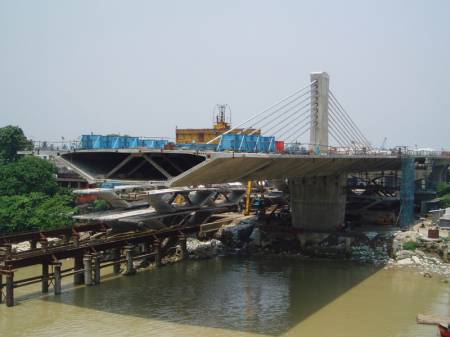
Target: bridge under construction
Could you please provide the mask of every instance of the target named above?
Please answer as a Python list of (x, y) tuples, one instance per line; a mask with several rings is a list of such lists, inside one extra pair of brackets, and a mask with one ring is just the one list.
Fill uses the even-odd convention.
[[(429, 186), (435, 187), (446, 178), (450, 161), (448, 152), (412, 151), (400, 148), (389, 151), (374, 148), (361, 131), (330, 88), (328, 73), (311, 73), (310, 83), (246, 120), (212, 138), (205, 144), (193, 144), (189, 150), (177, 149), (147, 149), (143, 148), (121, 149), (78, 150), (63, 154), (60, 160), (91, 183), (114, 181), (161, 185), (167, 187), (215, 184), (253, 180), (288, 180), (293, 227), (319, 230), (332, 229), (344, 222), (346, 198), (345, 193), (346, 178), (349, 174), (358, 173), (396, 171), (402, 176), (401, 195), (402, 203), (400, 221), (401, 225), (407, 225), (413, 221), (413, 207), (416, 178), (416, 167), (426, 165), (431, 168), (428, 176), (423, 178)], [(283, 142), (283, 150), (273, 146), (273, 142)]]
[[(450, 159), (448, 152), (414, 151), (400, 148), (388, 151), (374, 148), (354, 122), (329, 87), (328, 73), (312, 73), (310, 83), (232, 128), (228, 124), (218, 132), (208, 133), (207, 143), (195, 143), (155, 149), (143, 147), (99, 149), (77, 149), (63, 154), (55, 160), (82, 176), (89, 184), (120, 183), (126, 190), (128, 184), (142, 187), (141, 198), (137, 203), (122, 201), (112, 189), (91, 189), (79, 192), (84, 195), (91, 193), (108, 201), (116, 209), (109, 212), (76, 216), (81, 225), (72, 228), (47, 232), (22, 233), (17, 235), (0, 237), (3, 247), (1, 259), (0, 288), (6, 287), (6, 302), (8, 306), (14, 305), (14, 288), (40, 282), (44, 294), (53, 283), (55, 294), (61, 293), (61, 278), (73, 275), (75, 284), (99, 284), (101, 267), (114, 266), (115, 274), (119, 271), (120, 263), (125, 263), (127, 276), (135, 272), (133, 260), (147, 258), (159, 266), (163, 253), (179, 245), (182, 257), (186, 252), (186, 235), (211, 233), (234, 218), (230, 215), (222, 217), (218, 214), (236, 210), (245, 192), (244, 188), (226, 184), (256, 180), (277, 181), (287, 185), (293, 235), (303, 231), (334, 231), (343, 227), (345, 221), (349, 175), (360, 174), (382, 176), (387, 172), (400, 180), (398, 225), (407, 226), (414, 222), (414, 196), (419, 181), (424, 192), (433, 189), (447, 178)], [(34, 264), (42, 264), (42, 275), (23, 280), (14, 280), (14, 269)], [(16, 253), (11, 251), (11, 244), (21, 240), (30, 240), (30, 250)], [(74, 267), (66, 270), (61, 270), (61, 259), (74, 258)], [(80, 241), (80, 233), (88, 231), (99, 237), (88, 241)], [(64, 242), (54, 247), (49, 245), (48, 237), (61, 236)], [(140, 229), (132, 233), (126, 231), (129, 224)], [(124, 231), (111, 235), (121, 225)], [(141, 254), (134, 256), (138, 245)], [(6, 284), (1, 282), (6, 275)]]

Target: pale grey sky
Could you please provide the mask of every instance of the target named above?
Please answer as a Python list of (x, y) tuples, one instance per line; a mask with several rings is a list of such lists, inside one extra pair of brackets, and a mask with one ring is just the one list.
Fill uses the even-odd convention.
[(388, 146), (413, 145), (450, 148), (450, 0), (267, 1), (263, 0), (191, 1), (91, 1), (0, 0), (0, 126), (11, 124), (22, 126), (27, 135), (36, 139), (58, 140), (62, 136), (71, 139), (85, 133), (118, 133), (145, 136), (174, 136), (175, 127), (209, 127), (211, 123), (211, 110), (216, 103), (230, 103), (234, 121), (242, 120), (308, 83), (310, 71), (327, 71), (331, 78), (330, 86), (366, 136), (377, 146), (388, 136)]

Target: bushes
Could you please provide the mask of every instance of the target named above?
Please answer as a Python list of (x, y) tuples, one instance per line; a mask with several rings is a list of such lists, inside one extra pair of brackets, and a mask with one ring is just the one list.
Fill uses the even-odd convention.
[(443, 184), (439, 184), (437, 188), (437, 193), (441, 200), (443, 205), (443, 207), (450, 207), (450, 183), (441, 183)]
[(414, 241), (406, 241), (408, 242), (404, 242), (402, 246), (404, 250), (414, 250), (418, 248), (418, 243)]
[(72, 221), (72, 214), (77, 210), (73, 206), (73, 196), (70, 191), (61, 189), (58, 185), (56, 179), (56, 168), (51, 162), (32, 156), (19, 156), (17, 151), (28, 149), (31, 145), (19, 127), (7, 126), (0, 129), (0, 232), (12, 232), (41, 229), (51, 229), (69, 225)]
[(69, 194), (56, 194), (52, 196), (37, 192), (34, 192), (29, 194), (9, 196), (0, 196), (0, 232), (12, 232), (43, 229), (51, 229), (66, 226), (72, 223), (72, 215), (75, 210), (71, 205), (73, 197)]
[(55, 179), (56, 171), (56, 167), (51, 163), (38, 157), (26, 156), (16, 161), (1, 165), (0, 166), (0, 195), (12, 196), (15, 195), (27, 194), (33, 192), (37, 192), (52, 195), (56, 193), (59, 188)]
[(32, 142), (27, 139), (24, 134), (22, 129), (16, 126), (9, 125), (0, 129), (0, 163), (5, 163), (12, 162), (18, 159), (18, 151), (20, 151), (32, 148)]

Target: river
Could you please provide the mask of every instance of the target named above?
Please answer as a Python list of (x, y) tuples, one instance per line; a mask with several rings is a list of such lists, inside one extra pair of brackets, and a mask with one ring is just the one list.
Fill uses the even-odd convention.
[[(0, 336), (14, 337), (19, 336), (208, 336), (253, 336), (362, 337), (400, 337), (437, 336), (437, 327), (415, 324), (416, 313), (431, 313), (449, 315), (450, 287), (438, 277), (424, 278), (414, 271), (387, 269), (336, 261), (303, 261), (293, 257), (245, 258), (222, 257), (208, 260), (195, 261), (191, 260), (153, 270), (142, 271), (133, 276), (120, 276), (104, 275), (101, 285), (89, 287), (80, 286), (73, 289), (70, 278), (64, 279), (62, 295), (41, 296), (38, 291), (40, 284), (16, 289), (17, 306), (8, 309), (4, 304), (0, 306)], [(38, 267), (18, 271), (17, 279), (37, 273)]]

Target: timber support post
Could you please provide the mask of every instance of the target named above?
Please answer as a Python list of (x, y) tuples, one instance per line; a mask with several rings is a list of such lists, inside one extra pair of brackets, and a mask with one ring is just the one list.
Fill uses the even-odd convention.
[(160, 267), (161, 265), (161, 241), (158, 239), (156, 239), (153, 244), (154, 245), (155, 261), (155, 267)]
[(95, 254), (94, 257), (94, 284), (96, 285), (100, 284), (100, 269), (101, 271), (100, 264), (100, 256), (99, 254)]
[(113, 251), (113, 258), (115, 261), (115, 263), (113, 265), (113, 273), (116, 274), (120, 274), (120, 267), (121, 263), (120, 262), (121, 256), (121, 252), (120, 248), (114, 248)]
[(6, 305), (7, 307), (11, 307), (14, 306), (14, 273), (15, 272), (11, 271), (6, 275)]
[(42, 262), (42, 284), (41, 289), (44, 294), (48, 293), (49, 285), (49, 266), (48, 262), (44, 262), (43, 264)]
[(0, 305), (3, 301), (3, 274), (0, 270)]
[(345, 240), (345, 254), (347, 258), (350, 258), (351, 254), (352, 238), (350, 237), (346, 237)]
[(178, 239), (180, 247), (180, 259), (183, 260), (187, 257), (187, 253), (186, 236), (183, 234), (181, 234)]
[(442, 249), (443, 247), (443, 259), (442, 257), (443, 262), (447, 263), (448, 261), (448, 244), (443, 244)]
[(62, 277), (61, 272), (61, 262), (58, 262), (54, 264), (54, 294), (57, 295), (61, 294), (61, 281)]
[(83, 257), (81, 256), (75, 256), (74, 259), (74, 285), (80, 285), (84, 283), (84, 276), (82, 271), (83, 269)]

